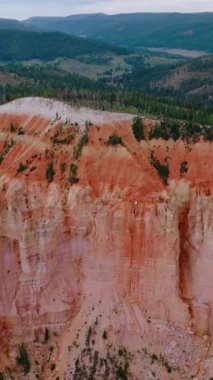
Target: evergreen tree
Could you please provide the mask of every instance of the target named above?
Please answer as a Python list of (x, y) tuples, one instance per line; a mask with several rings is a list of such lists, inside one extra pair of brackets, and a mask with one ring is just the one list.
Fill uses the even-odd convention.
[(141, 118), (141, 117), (138, 116), (134, 118), (132, 126), (132, 130), (134, 135), (136, 139), (136, 140), (140, 142), (141, 140), (145, 139), (144, 134), (144, 129), (143, 122)]

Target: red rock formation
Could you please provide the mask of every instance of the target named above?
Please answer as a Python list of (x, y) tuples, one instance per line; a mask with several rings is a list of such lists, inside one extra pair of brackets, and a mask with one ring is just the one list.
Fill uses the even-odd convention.
[[(18, 380), (23, 378), (22, 366), (17, 366), (18, 345), (23, 341), (27, 348), (31, 364), (29, 379), (86, 379), (93, 375), (94, 379), (117, 379), (127, 373), (130, 379), (142, 379), (155, 378), (155, 372), (159, 379), (188, 379), (192, 377), (207, 380), (213, 373), (212, 355), (213, 307), (212, 287), (213, 283), (213, 210), (212, 191), (213, 187), (212, 144), (201, 140), (195, 144), (191, 143), (157, 140), (137, 142), (132, 133), (132, 116), (103, 113), (84, 109), (76, 110), (55, 102), (33, 98), (13, 102), (0, 108), (0, 154), (3, 158), (0, 167), (0, 339), (0, 373), (6, 373), (6, 367), (10, 368)], [(166, 158), (170, 169), (169, 183), (165, 185), (151, 163), (151, 151), (162, 163)], [(78, 159), (74, 161), (72, 157), (88, 118), (90, 122), (88, 144), (84, 146)], [(108, 138), (115, 130), (122, 139), (123, 145), (112, 146), (107, 144)], [(75, 162), (79, 183), (71, 184), (69, 180), (71, 162)], [(46, 176), (47, 165), (52, 162), (55, 174), (52, 181), (48, 182)], [(180, 173), (180, 169), (182, 161), (187, 161), (188, 172)], [(44, 344), (46, 327), (49, 333), (48, 341)], [(153, 122), (146, 120), (147, 128)]]

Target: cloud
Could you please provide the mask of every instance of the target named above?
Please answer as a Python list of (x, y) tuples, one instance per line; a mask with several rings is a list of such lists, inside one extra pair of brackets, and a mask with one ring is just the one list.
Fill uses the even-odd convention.
[(24, 19), (28, 17), (38, 15), (63, 16), (80, 13), (91, 13), (100, 12), (112, 14), (114, 13), (137, 12), (190, 12), (213, 11), (213, 1), (197, 0), (121, 0), (46, 0), (0, 0), (0, 17), (11, 18)]

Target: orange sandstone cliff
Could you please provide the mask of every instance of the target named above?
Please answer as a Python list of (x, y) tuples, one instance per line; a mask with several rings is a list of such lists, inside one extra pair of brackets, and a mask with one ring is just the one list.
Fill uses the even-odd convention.
[[(0, 379), (58, 380), (127, 379), (149, 380), (186, 379), (209, 380), (213, 375), (213, 347), (212, 343), (213, 321), (213, 158), (212, 144), (202, 138), (197, 142), (153, 140), (136, 141), (132, 132), (133, 116), (73, 108), (62, 103), (40, 98), (19, 99), (0, 108)], [(167, 161), (170, 173), (166, 185), (150, 161), (153, 154), (160, 162)], [(115, 131), (122, 139), (123, 144), (111, 145), (106, 142)], [(148, 132), (155, 121), (144, 120), (145, 128)], [(180, 171), (183, 162), (187, 163), (187, 170)]]

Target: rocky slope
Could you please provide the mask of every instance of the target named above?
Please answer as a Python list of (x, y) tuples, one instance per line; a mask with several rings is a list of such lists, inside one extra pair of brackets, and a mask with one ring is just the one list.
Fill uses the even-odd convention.
[[(15, 101), (0, 107), (0, 335), (0, 379), (76, 379), (161, 379), (209, 379), (213, 374), (213, 351), (212, 342), (213, 320), (213, 206), (212, 191), (213, 187), (212, 144), (202, 139), (198, 142), (151, 140), (137, 142), (132, 132), (132, 116), (73, 108), (47, 99), (29, 98)], [(152, 156), (160, 162), (167, 162), (170, 172), (167, 185), (153, 165)], [(122, 144), (112, 145), (106, 142), (115, 131), (122, 139)], [(144, 120), (146, 132), (154, 125), (154, 121)]]

